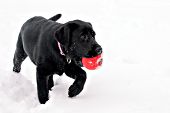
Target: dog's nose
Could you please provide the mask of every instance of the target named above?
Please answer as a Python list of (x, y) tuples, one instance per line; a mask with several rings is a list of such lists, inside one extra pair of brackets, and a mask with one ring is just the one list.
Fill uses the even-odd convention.
[(102, 48), (100, 47), (96, 47), (95, 51), (98, 55), (102, 53)]

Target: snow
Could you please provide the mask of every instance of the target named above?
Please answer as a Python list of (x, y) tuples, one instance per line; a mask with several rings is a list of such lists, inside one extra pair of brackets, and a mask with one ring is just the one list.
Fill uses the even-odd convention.
[[(0, 8), (0, 57), (0, 113), (49, 113), (53, 112), (60, 113), (139, 113), (170, 113), (170, 63), (170, 32), (170, 17), (169, 13), (170, 9), (170, 1), (166, 0), (105, 0), (101, 1), (93, 0), (87, 0), (83, 1), (77, 0), (73, 0), (69, 1), (63, 0), (58, 1), (54, 0), (43, 1), (37, 0), (16, 0), (14, 1), (7, 0), (1, 1)], [(61, 77), (55, 76), (55, 86), (50, 93), (50, 100), (44, 105), (40, 105), (38, 101), (37, 95), (35, 75), (35, 67), (28, 58), (23, 62), (21, 74), (12, 73), (12, 61), (18, 34), (21, 26), (29, 18), (36, 15), (40, 15), (48, 18), (58, 13), (63, 13), (63, 17), (58, 21), (63, 23), (75, 19), (79, 19), (91, 22), (96, 32), (96, 39), (102, 46), (104, 50), (104, 62), (102, 67), (95, 71), (87, 71), (88, 77), (85, 87), (81, 94), (74, 98), (68, 98), (67, 92), (69, 87), (73, 82), (73, 80), (64, 75)]]

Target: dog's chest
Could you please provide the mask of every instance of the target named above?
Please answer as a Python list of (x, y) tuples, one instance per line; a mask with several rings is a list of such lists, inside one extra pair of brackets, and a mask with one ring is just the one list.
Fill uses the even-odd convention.
[(59, 64), (56, 66), (56, 70), (55, 73), (60, 75), (61, 74), (65, 73), (64, 72), (64, 65), (63, 64)]
[(64, 72), (65, 67), (66, 63), (65, 61), (60, 61), (59, 59), (59, 61), (55, 63), (54, 68), (55, 66), (55, 73), (59, 75), (62, 75)]

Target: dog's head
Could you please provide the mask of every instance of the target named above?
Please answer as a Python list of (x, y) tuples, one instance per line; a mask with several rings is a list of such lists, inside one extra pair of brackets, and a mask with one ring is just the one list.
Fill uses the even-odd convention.
[(72, 59), (86, 57), (93, 57), (98, 55), (102, 53), (102, 49), (100, 45), (96, 42), (95, 37), (95, 31), (93, 29), (92, 25), (90, 23), (79, 20), (74, 20), (62, 25), (56, 32), (56, 37), (57, 39), (61, 44), (64, 48), (67, 56), (71, 58)]

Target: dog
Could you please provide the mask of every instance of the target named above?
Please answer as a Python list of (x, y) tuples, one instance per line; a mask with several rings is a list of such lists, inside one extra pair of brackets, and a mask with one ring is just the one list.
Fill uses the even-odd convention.
[(86, 81), (86, 72), (82, 68), (82, 63), (81, 61), (83, 57), (88, 57), (86, 58), (92, 57), (98, 55), (102, 53), (102, 47), (96, 42), (95, 37), (95, 31), (94, 31), (91, 23), (79, 20), (75, 20), (64, 23), (64, 24), (56, 22), (61, 16), (61, 14), (58, 14), (48, 19), (40, 16), (36, 16), (26, 21), (21, 28), (19, 35), (13, 60), (13, 65), (14, 63), (13, 70), (14, 72), (19, 73), (21, 69), (21, 65), (24, 60), (28, 56), (32, 62), (36, 65), (36, 72), (37, 90), (39, 102), (44, 105), (49, 98), (48, 95), (50, 89), (54, 86), (53, 78), (53, 74), (57, 74), (61, 76), (64, 72), (68, 77), (75, 79), (74, 83), (69, 87), (68, 94), (69, 97), (73, 97), (79, 94), (83, 89), (84, 85)]

